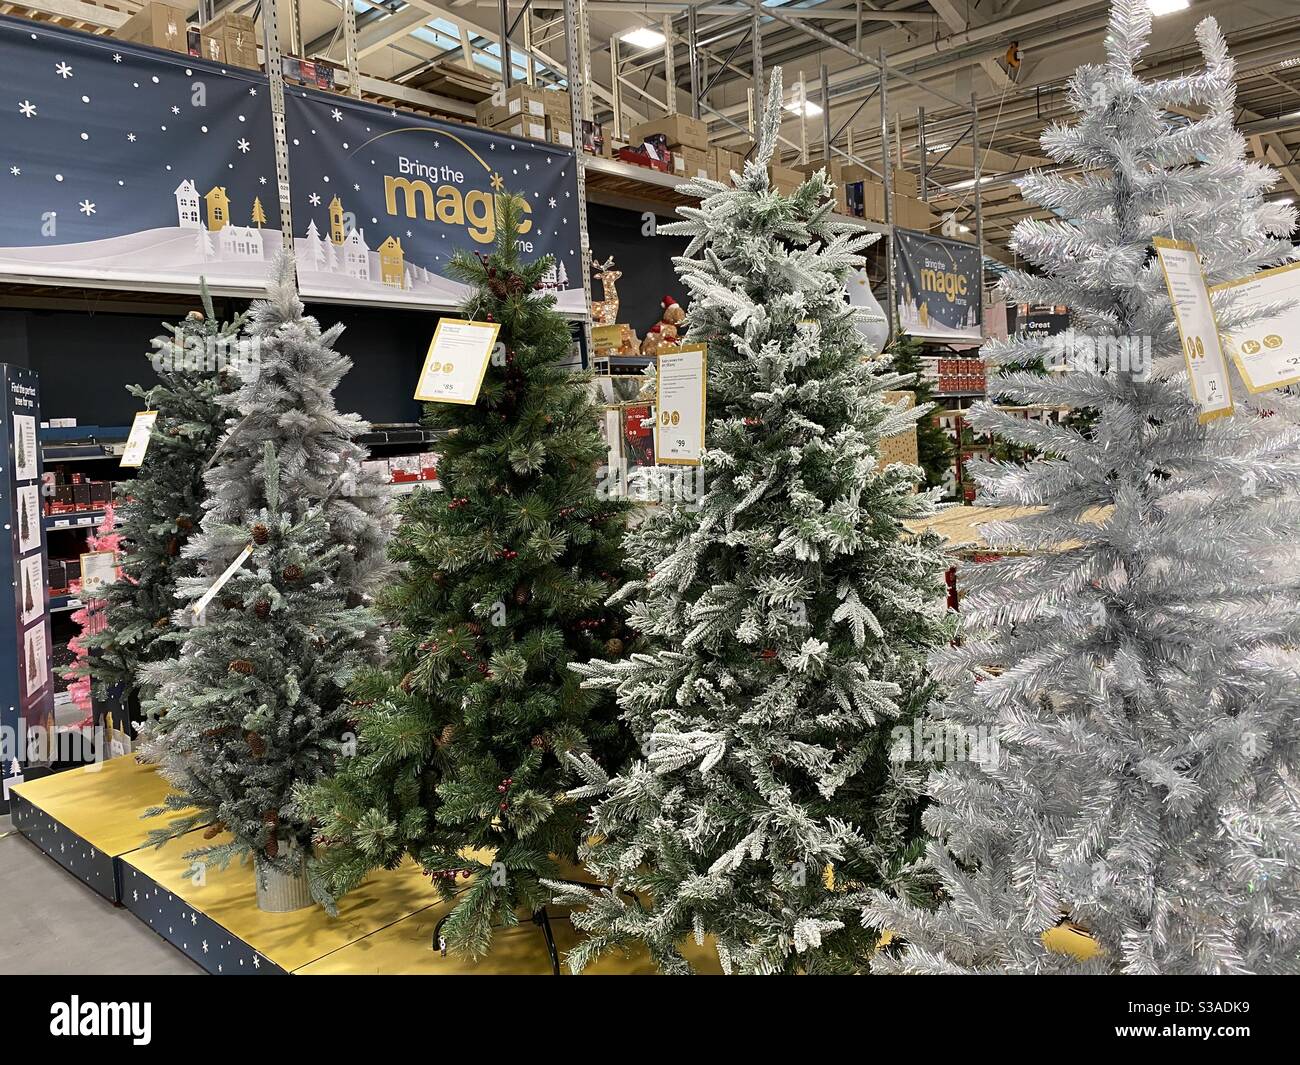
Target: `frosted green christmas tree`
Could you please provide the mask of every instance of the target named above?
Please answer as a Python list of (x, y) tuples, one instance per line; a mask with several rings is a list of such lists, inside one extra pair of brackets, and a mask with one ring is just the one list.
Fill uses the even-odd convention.
[[(896, 936), (872, 967), (881, 972), (1295, 973), (1300, 949), (1300, 714), (1300, 635), (1294, 545), (1300, 534), (1300, 441), (1293, 401), (1277, 394), (1239, 400), (1235, 416), (1200, 424), (1163, 275), (1150, 250), (1157, 235), (1196, 242), (1211, 284), (1289, 259), (1293, 210), (1260, 202), (1277, 175), (1244, 159), (1244, 143), (1233, 125), (1233, 66), (1212, 19), (1197, 27), (1206, 69), (1168, 80), (1145, 81), (1135, 71), (1152, 29), (1146, 0), (1117, 0), (1112, 9), (1104, 65), (1080, 67), (1069, 86), (1077, 122), (1047, 129), (1042, 144), (1056, 162), (1081, 167), (1080, 177), (1035, 173), (1020, 183), (1026, 200), (1071, 221), (1020, 222), (1012, 246), (1036, 272), (1010, 271), (1002, 282), (1007, 301), (1069, 305), (1079, 334), (1112, 343), (1150, 342), (1155, 367), (1130, 360), (1046, 375), (1002, 374), (995, 390), (1019, 402), (1095, 409), (1089, 432), (1027, 422), (980, 404), (972, 422), (1046, 456), (1026, 467), (975, 466), (983, 503), (1043, 508), (1032, 516), (982, 527), (992, 548), (1038, 549), (963, 571), (962, 640), (935, 659), (936, 677), (950, 692), (935, 715), (951, 731), (996, 735), (1001, 757), (982, 766), (951, 761), (932, 777), (925, 825), (936, 838), (927, 855), (949, 901), (932, 911), (878, 892), (866, 919)], [(1091, 933), (1098, 948), (1086, 962), (1046, 947), (1043, 932), (1064, 920)], [(1024, 365), (1045, 354), (1044, 341), (1017, 338), (984, 346), (992, 364)], [(1247, 313), (1228, 296), (1218, 302), (1223, 327), (1244, 323)]]
[(687, 937), (713, 936), (726, 972), (851, 972), (863, 968), (877, 938), (859, 919), (867, 888), (894, 883), (919, 848), (918, 774), (890, 756), (893, 728), (906, 727), (925, 700), (924, 653), (944, 634), (943, 559), (933, 538), (906, 536), (903, 524), (929, 513), (929, 498), (915, 491), (921, 470), (905, 465), (876, 470), (880, 439), (910, 427), (924, 411), (893, 409), (880, 396), (909, 379), (874, 372), (846, 296), (846, 280), (874, 236), (834, 219), (830, 182), (820, 172), (789, 197), (771, 189), (767, 173), (782, 109), (779, 70), (772, 82), (761, 143), (734, 188), (705, 179), (683, 189), (703, 199), (668, 230), (692, 238), (676, 267), (693, 294), (687, 342), (708, 344), (708, 402), (703, 497), (697, 505), (671, 504), (629, 532), (625, 548), (637, 577), (615, 597), (627, 603), (629, 623), (650, 646), (624, 662), (594, 662), (579, 668), (587, 686), (613, 689), (646, 757), (612, 780), (591, 758), (580, 762), (591, 785), (576, 795), (605, 794), (591, 821), (582, 860), (609, 889), (600, 893), (554, 885), (587, 936), (567, 960), (578, 971), (603, 951), (643, 941), (664, 972), (690, 971), (678, 945)]

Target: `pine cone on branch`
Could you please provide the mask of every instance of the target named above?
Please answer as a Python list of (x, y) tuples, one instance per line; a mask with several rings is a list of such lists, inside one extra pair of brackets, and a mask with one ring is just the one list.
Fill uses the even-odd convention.
[(242, 675), (251, 675), (254, 671), (254, 666), (251, 661), (243, 659), (236, 659), (231, 661), (228, 668), (230, 672)]
[(263, 523), (259, 522), (254, 524), (251, 530), (251, 536), (254, 543), (259, 546), (264, 545), (269, 541), (269, 528)]

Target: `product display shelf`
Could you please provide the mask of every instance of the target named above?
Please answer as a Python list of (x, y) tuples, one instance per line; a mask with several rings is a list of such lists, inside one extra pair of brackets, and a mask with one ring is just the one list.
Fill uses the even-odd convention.
[(212, 974), (286, 974), (295, 972), (430, 906), (436, 899), (419, 867), (408, 861), (396, 870), (376, 872), (339, 903), (339, 917), (332, 917), (317, 905), (294, 911), (274, 913), (258, 909), (253, 866), (234, 861), (226, 869), (207, 868), (199, 883), (185, 875), (194, 863), (183, 854), (230, 839), (224, 834), (207, 841), (201, 828), (161, 846), (136, 851), (125, 857), (122, 866), (122, 904), (155, 932)]
[[(554, 971), (542, 928), (526, 917), (516, 927), (496, 931), (490, 954), (476, 962), (448, 951), (445, 957), (433, 944), (438, 922), (451, 907), (442, 903), (418, 912), (297, 970), (297, 975), (549, 975)], [(657, 969), (643, 947), (626, 953), (610, 952), (584, 970), (584, 975), (653, 975)], [(548, 907), (548, 919), (561, 960), (577, 944), (580, 934), (562, 907)], [(683, 952), (698, 972), (713, 974), (721, 972), (716, 952), (710, 943), (698, 946), (692, 940), (683, 945)], [(568, 967), (561, 965), (561, 975), (569, 975)]]
[(121, 857), (145, 844), (149, 831), (162, 822), (145, 820), (141, 816), (146, 809), (161, 802), (170, 788), (154, 767), (141, 765), (129, 755), (20, 783), (13, 788), (11, 814), (15, 828), (41, 850), (100, 895), (113, 902), (121, 901)]

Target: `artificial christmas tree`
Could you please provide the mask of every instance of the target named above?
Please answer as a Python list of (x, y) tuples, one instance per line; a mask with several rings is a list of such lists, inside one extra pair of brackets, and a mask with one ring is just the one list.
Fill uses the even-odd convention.
[[(308, 501), (322, 506), (330, 529), (330, 542), (343, 548), (335, 580), (357, 604), (367, 598), (388, 571), (384, 550), (394, 523), (389, 507), (389, 492), (377, 478), (364, 472), (365, 448), (355, 439), (370, 428), (358, 415), (338, 412), (332, 392), (351, 367), (351, 359), (332, 348), (344, 328), (340, 323), (323, 332), (315, 318), (306, 315), (295, 286), (293, 258), (282, 255), (276, 263), (268, 299), (255, 302), (248, 313), (247, 341), (257, 356), (234, 393), (222, 398), (236, 419), (216, 449), (217, 462), (206, 476), (206, 510), (216, 524), (236, 530), (246, 513), (259, 505), (263, 475), (261, 467), (266, 442), (273, 443), (280, 468), (282, 497), (298, 506)], [(234, 532), (229, 542), (217, 543), (209, 536), (204, 559), (214, 577), (242, 549), (248, 537)]]
[(457, 902), (442, 932), (450, 947), (479, 956), (490, 946), (494, 925), (511, 925), (549, 900), (538, 877), (558, 874), (553, 856), (574, 857), (587, 807), (567, 800), (561, 789), (573, 783), (565, 754), (594, 753), (618, 765), (627, 745), (610, 698), (582, 690), (568, 663), (615, 651), (614, 641), (627, 640), (619, 612), (602, 605), (621, 580), (617, 553), (625, 505), (597, 494), (595, 473), (606, 454), (587, 380), (564, 369), (571, 345), (570, 324), (554, 310), (555, 296), (539, 291), (550, 260), (523, 263), (516, 246), (521, 213), (518, 199), (503, 195), (496, 200), (497, 246), (491, 255), (453, 259), (450, 272), (475, 288), (462, 311), (467, 318), (499, 323), (498, 352), (486, 372), (476, 405), (430, 404), (427, 424), (448, 433), (439, 443), (441, 492), (415, 492), (407, 500), (390, 556), (406, 568), (381, 603), (394, 627), (391, 668), (362, 676), (356, 685), (359, 749), (335, 777), (301, 798), (326, 845), (314, 875), (333, 897), (352, 889), (373, 867), (394, 866), (408, 853), (420, 863), (442, 895)]
[(106, 588), (102, 595), (106, 623), (80, 637), (87, 653), (68, 675), (92, 682), (97, 695), (104, 698), (113, 686), (122, 685), (118, 695), (127, 712), (122, 727), (141, 718), (141, 667), (175, 655), (177, 647), (170, 638), (178, 579), (197, 574), (197, 561), (181, 551), (200, 519), (205, 492), (202, 476), (226, 421), (221, 394), (231, 387), (230, 370), (220, 365), (236, 354), (242, 315), (227, 323), (218, 319), (205, 285), (201, 285), (202, 312), (192, 311), (179, 324), (166, 326), (167, 333), (153, 339), (150, 359), (159, 381), (148, 388), (137, 384), (127, 389), (148, 410), (157, 411), (145, 457), (134, 478), (119, 487), (115, 535), (120, 538), (122, 579)]
[[(149, 834), (157, 846), (204, 824), (228, 831), (232, 837), (185, 852), (186, 860), (224, 867), (235, 855), (254, 855), (262, 908), (292, 908), (270, 898), (272, 886), (300, 885), (290, 899), (306, 904), (305, 860), (312, 832), (291, 800), (294, 785), (313, 782), (332, 769), (346, 730), (345, 687), (375, 632), (370, 610), (348, 605), (348, 592), (333, 579), (345, 566), (346, 547), (334, 542), (322, 502), (284, 495), (279, 458), (269, 440), (258, 468), (262, 481), (258, 508), (249, 510), (238, 525), (227, 526), (209, 511), (191, 545), (196, 556), (217, 558), (231, 541), (243, 540), (251, 553), (206, 608), (204, 622), (191, 630), (178, 660), (163, 667), (167, 675), (149, 709), (156, 715), (146, 747), (175, 790), (146, 817), (196, 808)], [(197, 601), (213, 584), (209, 577), (181, 578), (179, 595)], [(250, 542), (251, 529), (263, 530)]]
[(890, 369), (894, 372), (911, 378), (911, 384), (907, 386), (914, 393), (917, 406), (926, 408), (928, 412), (922, 415), (916, 422), (918, 463), (924, 472), (924, 485), (929, 488), (941, 488), (952, 464), (953, 450), (948, 435), (940, 425), (934, 411), (935, 388), (933, 382), (926, 378), (922, 363), (923, 343), (907, 334), (900, 334), (884, 349), (891, 358)]
[[(1043, 508), (1033, 516), (982, 527), (989, 545), (1037, 552), (973, 566), (963, 577), (963, 642), (936, 657), (936, 677), (951, 688), (935, 717), (947, 730), (995, 735), (1001, 754), (982, 765), (952, 762), (934, 774), (925, 824), (937, 839), (926, 855), (949, 901), (930, 911), (879, 893), (866, 918), (896, 935), (872, 966), (882, 972), (991, 972), (1208, 973), (1296, 971), (1300, 939), (1300, 831), (1295, 786), (1300, 754), (1297, 580), (1292, 548), (1300, 531), (1300, 439), (1291, 417), (1266, 417), (1239, 393), (1236, 415), (1203, 423), (1192, 397), (1164, 277), (1150, 250), (1156, 236), (1196, 242), (1211, 282), (1239, 276), (1287, 257), (1294, 212), (1259, 200), (1276, 175), (1245, 159), (1232, 114), (1233, 67), (1212, 20), (1197, 27), (1207, 69), (1166, 81), (1142, 81), (1134, 71), (1152, 23), (1146, 0), (1117, 0), (1112, 9), (1104, 65), (1079, 68), (1069, 90), (1078, 122), (1048, 129), (1042, 142), (1053, 160), (1082, 167), (1080, 178), (1034, 173), (1020, 184), (1025, 199), (1072, 221), (1020, 222), (1012, 246), (1039, 274), (1009, 271), (1002, 284), (1010, 302), (1068, 304), (1077, 330), (1102, 341), (1150, 342), (1156, 360), (1151, 374), (1114, 364), (1045, 376), (1013, 372), (998, 380), (997, 391), (1025, 401), (1095, 409), (1089, 433), (1021, 421), (981, 405), (975, 424), (1049, 455), (1025, 468), (978, 466), (983, 502)], [(1044, 932), (1064, 920), (1089, 932), (1097, 946), (1087, 961), (1049, 948)], [(1040, 342), (1020, 338), (985, 345), (991, 363), (1024, 363)], [(1221, 326), (1241, 320), (1229, 297), (1219, 302)], [(1287, 405), (1285, 396), (1259, 396), (1271, 410)]]
[(690, 971), (678, 945), (688, 936), (713, 935), (726, 972), (849, 972), (863, 967), (877, 936), (858, 920), (866, 887), (890, 883), (918, 850), (916, 791), (922, 778), (891, 756), (891, 730), (907, 726), (927, 696), (923, 653), (944, 634), (943, 559), (934, 538), (905, 536), (903, 524), (929, 513), (929, 496), (916, 492), (916, 467), (875, 468), (880, 439), (909, 427), (924, 411), (889, 407), (880, 394), (909, 382), (871, 367), (844, 285), (873, 236), (833, 219), (833, 188), (821, 171), (788, 197), (771, 189), (768, 173), (782, 110), (779, 70), (773, 77), (761, 143), (735, 187), (700, 179), (684, 188), (703, 199), (668, 230), (692, 238), (676, 267), (693, 294), (687, 343), (708, 343), (709, 390), (703, 497), (697, 505), (675, 504), (627, 534), (626, 551), (639, 576), (618, 594), (629, 604), (629, 624), (649, 645), (626, 661), (579, 666), (587, 687), (616, 688), (627, 722), (649, 756), (610, 782), (592, 759), (582, 759), (590, 786), (577, 794), (609, 793), (593, 815), (582, 859), (609, 888), (594, 896), (581, 888), (561, 889), (560, 902), (588, 907), (573, 918), (589, 935), (568, 958), (576, 971), (605, 949), (643, 940), (663, 971)]

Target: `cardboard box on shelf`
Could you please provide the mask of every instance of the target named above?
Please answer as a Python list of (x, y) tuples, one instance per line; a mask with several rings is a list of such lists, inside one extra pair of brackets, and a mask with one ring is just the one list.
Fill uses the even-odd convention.
[(526, 115), (544, 119), (550, 117), (571, 119), (571, 101), (568, 91), (556, 89), (544, 89), (522, 83), (513, 85), (507, 90), (499, 90), (476, 105), (476, 119), (479, 125), (491, 128), (497, 128), (510, 119), (517, 116)]
[(501, 132), (537, 141), (547, 141), (547, 129), (545, 117), (527, 114), (517, 116), (509, 122), (494, 128)]
[(493, 121), (484, 116), (500, 108), (504, 111), (506, 118), (517, 115), (526, 114), (542, 118), (547, 115), (545, 95), (547, 91), (519, 82), (476, 105), (477, 124), (497, 128), (504, 119)]
[(667, 144), (671, 149), (680, 146), (691, 147), (703, 151), (709, 150), (707, 126), (704, 121), (681, 114), (672, 114), (648, 121), (633, 127), (630, 132), (630, 140), (634, 143), (655, 134), (665, 134)]
[(673, 172), (679, 176), (690, 178), (710, 176), (710, 165), (711, 153), (687, 146), (680, 146), (672, 150), (673, 162)]
[(730, 174), (733, 170), (738, 173), (742, 172), (746, 156), (740, 152), (720, 147), (716, 147), (711, 150), (713, 158), (711, 166), (717, 181), (730, 182)]
[(769, 178), (773, 186), (777, 191), (787, 194), (793, 193), (803, 181), (803, 175), (797, 170), (776, 164), (769, 164), (768, 169)]
[(546, 140), (564, 147), (572, 148), (574, 142), (571, 119), (569, 116), (556, 116), (548, 115), (545, 119)]
[(188, 54), (187, 25), (187, 12), (182, 8), (162, 3), (149, 3), (115, 30), (113, 36), (120, 39), (167, 49), (184, 54)]
[(213, 29), (211, 23), (202, 32), (202, 57), (234, 66), (250, 69), (260, 69), (257, 45), (257, 38), (254, 31), (226, 25)]
[(248, 15), (238, 13), (232, 10), (227, 10), (215, 16), (205, 24), (203, 28), (205, 32), (224, 32), (228, 30), (236, 30), (251, 36), (255, 33), (255, 19)]
[(919, 179), (917, 175), (905, 170), (894, 168), (891, 175), (892, 181), (892, 191), (896, 194), (903, 195), (915, 199), (919, 199)]

